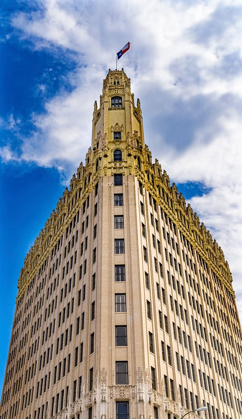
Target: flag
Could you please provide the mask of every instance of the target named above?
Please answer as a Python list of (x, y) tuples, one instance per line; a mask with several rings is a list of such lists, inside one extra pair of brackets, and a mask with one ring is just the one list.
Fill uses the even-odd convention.
[(117, 54), (117, 58), (120, 59), (124, 53), (128, 51), (130, 49), (130, 45), (131, 45), (129, 41)]

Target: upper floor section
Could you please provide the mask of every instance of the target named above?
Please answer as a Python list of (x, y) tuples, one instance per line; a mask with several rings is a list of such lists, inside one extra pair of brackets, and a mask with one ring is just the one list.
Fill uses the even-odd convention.
[(139, 98), (135, 104), (134, 94), (131, 93), (131, 82), (123, 70), (110, 70), (103, 82), (103, 88), (99, 106), (99, 108), (95, 100), (94, 106), (92, 132), (92, 148), (98, 148), (100, 144), (107, 143), (118, 143), (127, 141), (128, 138), (134, 137), (134, 140), (137, 146), (144, 147), (143, 121)]

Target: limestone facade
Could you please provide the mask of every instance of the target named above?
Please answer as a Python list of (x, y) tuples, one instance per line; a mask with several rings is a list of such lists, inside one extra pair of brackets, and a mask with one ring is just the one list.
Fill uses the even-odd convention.
[[(0, 419), (41, 419), (45, 418), (108, 419), (170, 419), (177, 418), (201, 406), (207, 406), (206, 417), (210, 419), (236, 419), (242, 417), (242, 336), (229, 267), (222, 250), (177, 189), (156, 159), (153, 164), (151, 153), (144, 141), (142, 114), (139, 100), (135, 103), (128, 77), (124, 71), (110, 71), (104, 81), (99, 105), (94, 102), (92, 144), (86, 155), (85, 165), (81, 164), (37, 239), (25, 259), (18, 283), (18, 295), (0, 410)], [(199, 414), (195, 412), (188, 417), (195, 419)]]

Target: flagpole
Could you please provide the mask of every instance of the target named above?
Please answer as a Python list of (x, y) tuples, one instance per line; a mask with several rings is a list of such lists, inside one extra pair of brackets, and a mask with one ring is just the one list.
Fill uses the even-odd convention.
[(116, 55), (116, 71), (117, 69), (117, 53)]

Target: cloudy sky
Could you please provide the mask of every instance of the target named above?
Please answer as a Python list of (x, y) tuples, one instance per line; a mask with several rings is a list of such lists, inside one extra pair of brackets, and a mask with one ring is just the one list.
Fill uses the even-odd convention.
[(143, 112), (146, 143), (185, 196), (223, 249), (233, 274), (238, 308), (242, 319), (242, 263), (241, 252), (242, 230), (242, 148), (241, 144), (242, 122), (242, 0), (116, 0), (41, 0), (37, 1), (3, 0), (1, 8), (0, 42), (1, 54), (0, 79), (1, 86), (0, 111), (1, 149), (1, 254), (0, 323), (4, 326), (1, 331), (0, 358), (0, 388), (2, 385), (15, 305), (17, 279), (25, 256), (79, 164), (90, 144), (93, 103), (101, 94), (102, 82), (109, 68), (114, 69), (117, 51), (130, 41), (131, 49), (118, 61), (132, 81), (132, 90), (140, 99)]

